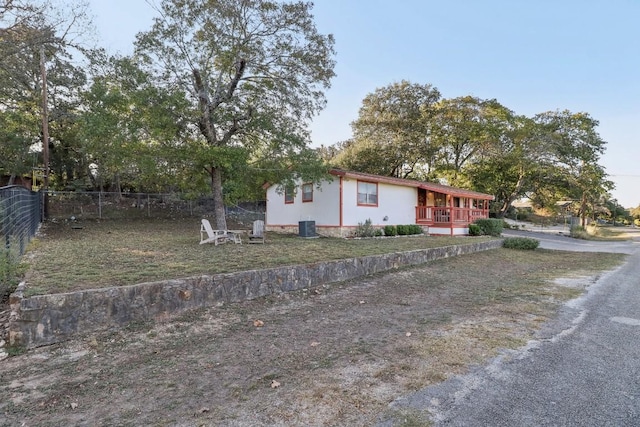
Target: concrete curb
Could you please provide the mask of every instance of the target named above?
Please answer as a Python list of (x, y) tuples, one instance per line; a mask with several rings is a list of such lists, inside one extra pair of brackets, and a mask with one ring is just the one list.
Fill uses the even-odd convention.
[(340, 260), (240, 272), (210, 275), (116, 287), (86, 290), (68, 293), (24, 297), (24, 282), (10, 297), (9, 345), (29, 348), (57, 343), (78, 335), (95, 332), (119, 329), (131, 323), (163, 320), (189, 309), (213, 306), (222, 302), (227, 303), (244, 301), (273, 294), (314, 287), (326, 283), (344, 281), (367, 275), (454, 256), (498, 248), (502, 245), (502, 239), (490, 241)]

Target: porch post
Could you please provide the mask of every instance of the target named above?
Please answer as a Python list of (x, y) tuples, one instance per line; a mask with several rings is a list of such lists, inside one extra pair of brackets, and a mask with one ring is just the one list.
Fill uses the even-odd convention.
[(453, 205), (454, 197), (451, 195), (449, 195), (449, 222), (450, 232), (450, 236), (453, 236), (453, 223), (454, 225), (453, 218), (454, 213), (453, 210)]

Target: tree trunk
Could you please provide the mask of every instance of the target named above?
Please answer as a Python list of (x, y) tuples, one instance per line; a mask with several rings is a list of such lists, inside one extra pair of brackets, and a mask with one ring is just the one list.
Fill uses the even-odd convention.
[(211, 167), (210, 171), (211, 179), (211, 186), (214, 208), (213, 212), (215, 225), (216, 229), (225, 230), (227, 229), (226, 219), (224, 205), (222, 187), (222, 178), (221, 169), (218, 167)]
[(120, 202), (122, 193), (121, 188), (120, 173), (116, 172), (113, 177), (113, 181), (111, 190), (117, 194), (115, 198), (117, 202)]
[(586, 229), (587, 208), (587, 204), (586, 195), (584, 192), (581, 201), (580, 213), (581, 219), (581, 226)]
[(497, 215), (498, 218), (503, 218), (511, 207), (513, 203), (517, 198), (524, 184), (524, 173), (521, 168), (518, 180), (513, 190), (509, 195), (504, 202)]

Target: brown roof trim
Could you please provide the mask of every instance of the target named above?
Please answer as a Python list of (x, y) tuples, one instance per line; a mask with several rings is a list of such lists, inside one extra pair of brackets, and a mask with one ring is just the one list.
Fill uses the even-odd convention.
[(428, 190), (445, 194), (449, 194), (454, 196), (490, 200), (495, 200), (495, 196), (487, 194), (464, 189), (428, 182), (391, 177), (377, 175), (359, 172), (349, 171), (334, 168), (328, 172), (332, 175), (368, 181), (408, 187), (422, 188)]

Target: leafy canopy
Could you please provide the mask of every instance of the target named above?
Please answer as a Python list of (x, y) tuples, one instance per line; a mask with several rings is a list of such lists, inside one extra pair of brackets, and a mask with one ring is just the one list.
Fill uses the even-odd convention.
[(214, 214), (218, 228), (225, 226), (222, 194), (224, 181), (239, 169), (258, 167), (262, 162), (276, 163), (279, 173), (271, 173), (270, 178), (283, 179), (286, 175), (312, 171), (315, 178), (322, 172), (317, 168), (299, 168), (299, 163), (290, 161), (292, 153), (295, 160), (313, 158), (307, 154), (309, 139), (308, 126), (310, 119), (325, 106), (325, 92), (334, 74), (334, 41), (332, 36), (318, 33), (311, 14), (312, 3), (256, 0), (163, 0), (159, 8), (160, 17), (155, 20), (152, 29), (137, 36), (136, 53), (161, 85), (179, 87), (186, 95), (190, 105), (181, 112), (191, 125), (192, 136), (200, 135), (208, 146), (214, 147), (205, 169), (210, 176), (215, 209)]

